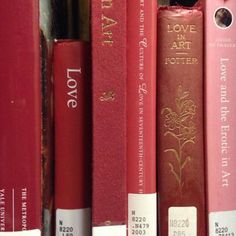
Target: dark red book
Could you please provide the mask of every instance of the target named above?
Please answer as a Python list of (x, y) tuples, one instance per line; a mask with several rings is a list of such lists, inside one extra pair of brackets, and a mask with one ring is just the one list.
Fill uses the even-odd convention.
[(126, 0), (101, 1), (92, 0), (92, 54), (93, 64), (92, 68), (93, 78), (93, 182), (92, 213), (93, 235), (117, 235), (121, 236), (126, 234), (127, 208), (126, 157), (126, 78), (127, 74), (126, 59)]
[(90, 192), (91, 184), (89, 176), (90, 167), (89, 136), (90, 131), (89, 126), (89, 107), (90, 103), (89, 99), (90, 79), (90, 48), (88, 43), (78, 41), (62, 40), (54, 43), (54, 103), (55, 125), (55, 198), (56, 220), (56, 235), (63, 235), (67, 232), (77, 235), (89, 236), (91, 231), (91, 216)]
[(40, 42), (41, 56), (41, 95), (42, 101), (41, 106), (42, 110), (41, 115), (41, 129), (42, 133), (41, 138), (42, 171), (42, 206), (43, 210), (42, 214), (43, 230), (43, 236), (50, 236), (52, 230), (51, 226), (53, 218), (52, 214), (53, 206), (53, 194), (54, 190), (53, 177), (53, 168), (54, 170), (53, 161), (53, 153), (54, 149), (53, 144), (53, 126), (52, 87), (52, 70), (52, 46), (51, 41), (49, 41), (47, 37), (41, 29), (41, 38)]
[(37, 236), (41, 235), (41, 230), (42, 226), (41, 221), (42, 217), (41, 186), (41, 94), (41, 87), (40, 82), (41, 76), (40, 69), (40, 42), (39, 19), (39, 5), (38, 1), (24, 0), (14, 0), (12, 1), (2, 1), (0, 8), (0, 38), (1, 52), (0, 57), (1, 65), (0, 108), (2, 112), (0, 120), (0, 128), (1, 132), (0, 139), (0, 168), (1, 172), (0, 183), (0, 235), (7, 235), (6, 232), (25, 231), (17, 235), (28, 235)]
[[(141, 233), (147, 235), (157, 235), (157, 214), (156, 173), (156, 57), (157, 13), (157, 7), (156, 0), (150, 0), (141, 4), (139, 0), (127, 1), (127, 8), (128, 12), (127, 19), (127, 66), (127, 122), (127, 168), (128, 172), (127, 176), (128, 196), (128, 221), (129, 235), (136, 235)], [(137, 222), (137, 219), (142, 219), (142, 222)]]
[(40, 16), (40, 45), (41, 67), (41, 97), (42, 101), (41, 106), (42, 111), (41, 114), (41, 125), (42, 135), (41, 139), (42, 171), (42, 209), (43, 207), (42, 218), (43, 225), (42, 234), (44, 236), (51, 236), (53, 232), (53, 206), (54, 182), (53, 184), (54, 162), (53, 158), (54, 156), (54, 148), (53, 141), (54, 137), (53, 128), (53, 102), (52, 95), (53, 97), (52, 84), (52, 26), (51, 1), (45, 0), (40, 0), (40, 12), (44, 12)]
[(169, 7), (159, 8), (158, 15), (158, 84), (157, 88), (158, 94), (158, 180), (159, 206), (159, 228), (161, 236), (185, 235), (200, 236), (206, 236), (205, 182), (204, 177), (204, 155), (203, 112), (203, 16), (202, 11), (198, 8)]

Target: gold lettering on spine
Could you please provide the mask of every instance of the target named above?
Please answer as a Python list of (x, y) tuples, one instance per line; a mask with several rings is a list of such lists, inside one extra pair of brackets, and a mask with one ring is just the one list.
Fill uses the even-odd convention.
[(102, 29), (103, 33), (107, 28), (110, 28), (117, 24), (117, 22), (111, 18), (107, 17), (104, 15), (102, 15)]
[(186, 24), (188, 25), (182, 24), (168, 24), (167, 27), (167, 32), (171, 34), (176, 34), (175, 39), (171, 42), (169, 47), (175, 54), (175, 56), (166, 57), (164, 61), (165, 66), (166, 65), (191, 65), (198, 64), (198, 59), (195, 57), (191, 57), (190, 58), (189, 53), (192, 48), (192, 41), (188, 39), (190, 38), (188, 36), (192, 34), (196, 34), (197, 32), (197, 26), (193, 24)]
[(192, 43), (191, 41), (184, 41), (186, 42), (182, 41), (178, 42), (179, 41), (174, 41), (172, 45), (171, 49), (190, 49), (190, 47)]
[(103, 46), (109, 45), (107, 46), (113, 46), (114, 41), (113, 38), (113, 29), (116, 24), (117, 26), (117, 21), (114, 19), (110, 17), (108, 17), (109, 13), (109, 10), (112, 9), (113, 5), (113, 0), (101, 0), (101, 6), (102, 10), (101, 19), (101, 30), (102, 38), (101, 42)]
[(103, 38), (102, 45), (106, 45), (105, 44), (112, 46), (113, 44), (113, 33), (112, 29), (117, 23), (117, 21), (102, 14), (102, 32)]

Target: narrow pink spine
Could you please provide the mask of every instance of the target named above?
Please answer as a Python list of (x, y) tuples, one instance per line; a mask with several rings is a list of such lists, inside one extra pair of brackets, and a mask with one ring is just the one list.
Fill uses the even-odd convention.
[(217, 0), (213, 2), (208, 0), (206, 3), (206, 22), (205, 26), (206, 32), (205, 46), (206, 50), (206, 63), (205, 67), (206, 89), (206, 135), (207, 155), (208, 203), (209, 225), (209, 236), (228, 235), (236, 235), (236, 187), (236, 174), (235, 170), (236, 166), (236, 147), (235, 143), (236, 139), (235, 134), (236, 122), (236, 108), (235, 103), (236, 99), (236, 95), (235, 91), (236, 87), (236, 72), (235, 68), (236, 58), (236, 31), (235, 25), (236, 1), (229, 1)]

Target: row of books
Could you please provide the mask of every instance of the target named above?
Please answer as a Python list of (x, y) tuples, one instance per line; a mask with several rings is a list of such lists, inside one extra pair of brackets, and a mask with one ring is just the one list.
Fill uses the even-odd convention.
[[(236, 3), (229, 0), (193, 1), (160, 1), (158, 6), (156, 0), (91, 0), (46, 1), (14, 0), (3, 2), (0, 7), (0, 59), (1, 77), (0, 108), (2, 112), (0, 119), (0, 236), (47, 236), (51, 235), (62, 236), (109, 236), (157, 236), (236, 236), (236, 166), (234, 140), (234, 121), (236, 109), (233, 103), (236, 94), (233, 80), (235, 76), (234, 63), (236, 59), (236, 40), (234, 16), (236, 12)], [(167, 2), (173, 6), (163, 6)]]

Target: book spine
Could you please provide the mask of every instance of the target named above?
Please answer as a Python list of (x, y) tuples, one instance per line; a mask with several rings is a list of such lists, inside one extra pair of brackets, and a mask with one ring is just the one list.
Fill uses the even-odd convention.
[(126, 0), (92, 0), (92, 33), (93, 83), (93, 192), (92, 203), (93, 207), (92, 211), (93, 235), (117, 235), (121, 236), (126, 234), (127, 208), (126, 157), (126, 78), (127, 74), (126, 59)]
[(42, 148), (41, 146), (42, 162), (42, 211), (43, 217), (42, 221), (43, 227), (42, 229), (43, 233), (41, 233), (45, 236), (51, 235), (51, 230), (53, 203), (54, 186), (53, 181), (53, 168), (54, 170), (53, 161), (53, 152), (54, 148), (53, 141), (53, 120), (52, 113), (53, 115), (52, 98), (52, 80), (51, 82), (52, 74), (52, 46), (51, 42), (45, 38), (43, 34), (41, 34), (41, 41), (40, 45), (41, 53), (41, 95), (42, 101), (41, 124), (42, 136), (41, 140)]
[(40, 8), (40, 45), (41, 67), (41, 97), (42, 101), (41, 103), (42, 107), (41, 118), (41, 124), (42, 136), (41, 140), (42, 170), (42, 213), (42, 235), (47, 236), (51, 236), (53, 231), (52, 224), (54, 227), (52, 213), (53, 215), (54, 185), (53, 178), (54, 168), (54, 164), (53, 160), (54, 156), (54, 148), (53, 141), (54, 137), (53, 128), (53, 108), (52, 101), (53, 103), (52, 94), (52, 38), (51, 26), (52, 18), (52, 14), (51, 1), (45, 0), (40, 0), (39, 4)]
[(197, 8), (169, 7), (160, 8), (158, 15), (158, 87), (158, 140), (158, 184), (160, 223), (160, 235), (166, 235), (170, 236), (179, 235), (206, 236), (205, 201), (204, 162), (203, 109), (203, 15), (201, 10)]
[[(0, 55), (1, 65), (0, 109), (3, 111), (1, 117), (0, 127), (1, 131), (0, 142), (0, 167), (1, 171), (0, 186), (0, 235), (30, 235), (37, 236), (41, 234), (41, 169), (41, 103), (40, 68), (39, 5), (39, 1), (21, 0), (15, 1), (5, 1), (1, 3), (0, 12), (0, 25), (1, 33), (0, 37), (1, 49)], [(24, 233), (15, 233), (18, 231), (24, 231)]]
[(236, 38), (235, 25), (236, 3), (233, 1), (213, 1), (215, 2), (206, 1), (206, 13), (205, 33), (206, 37), (205, 41), (206, 55), (205, 67), (206, 89), (206, 128), (207, 162), (208, 204), (209, 236), (217, 236), (221, 234), (236, 235), (236, 204), (235, 200), (236, 196), (236, 175), (235, 171), (236, 163), (234, 156), (236, 154), (235, 137), (235, 128), (236, 108), (234, 103), (236, 99), (236, 94), (235, 92), (236, 84), (234, 80), (236, 76), (235, 66), (236, 60)]
[[(127, 1), (127, 25), (128, 23), (127, 32), (127, 95), (127, 161), (128, 211), (128, 231), (129, 235), (137, 235), (141, 233), (147, 235), (156, 235), (157, 231), (157, 214), (156, 175), (156, 55), (157, 7), (156, 0), (151, 0), (145, 3), (139, 0)], [(142, 225), (137, 226), (137, 219), (143, 219), (142, 222), (146, 227)]]
[(89, 177), (90, 163), (88, 136), (89, 130), (89, 120), (87, 116), (89, 103), (89, 93), (90, 78), (89, 71), (90, 53), (89, 44), (84, 42), (78, 41), (61, 40), (54, 43), (54, 97), (55, 131), (55, 197), (56, 219), (56, 236), (63, 236), (67, 231), (71, 234), (81, 234), (85, 236), (89, 236), (91, 231), (91, 222), (90, 218), (91, 213), (90, 204), (90, 181)]

